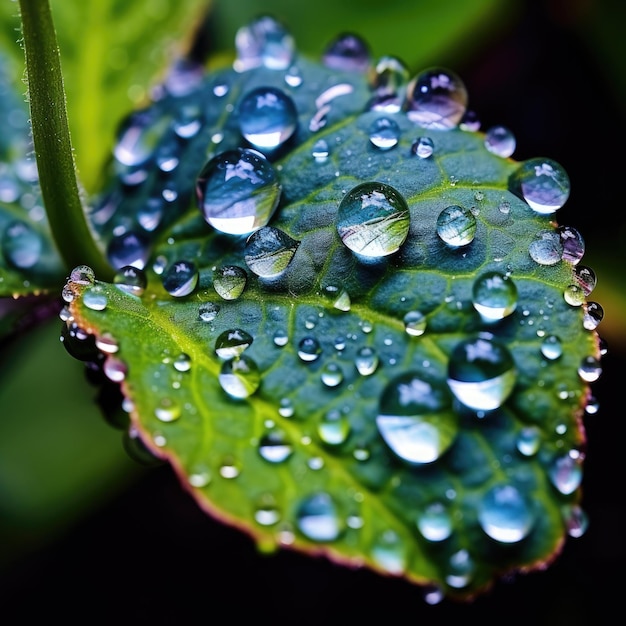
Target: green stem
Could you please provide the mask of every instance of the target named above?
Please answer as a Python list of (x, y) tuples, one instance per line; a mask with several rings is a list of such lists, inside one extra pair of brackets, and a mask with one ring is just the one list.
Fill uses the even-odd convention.
[(66, 110), (66, 104), (59, 50), (51, 12), (48, 0), (19, 0), (26, 64), (32, 132), (42, 197), (55, 242), (68, 269), (83, 264), (89, 265), (101, 280), (112, 280), (113, 271), (96, 240), (87, 220), (79, 189)]

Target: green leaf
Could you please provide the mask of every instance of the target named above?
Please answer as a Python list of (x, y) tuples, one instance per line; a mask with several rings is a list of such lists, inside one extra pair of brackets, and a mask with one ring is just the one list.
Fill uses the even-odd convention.
[[(448, 596), (467, 599), (487, 589), (499, 575), (545, 567), (581, 525), (580, 493), (585, 441), (582, 418), (601, 355), (585, 299), (594, 283), (545, 205), (534, 210), (520, 196), (520, 174), (528, 168), (532, 182), (545, 182), (540, 201), (553, 192), (561, 206), (569, 193), (567, 175), (550, 159), (520, 163), (486, 150), (484, 133), (458, 127), (464, 105), (447, 110), (443, 125), (409, 117), (412, 88), (400, 79), (388, 92), (363, 69), (330, 69), (280, 48), (289, 61), (275, 68), (276, 56), (238, 55), (236, 68), (213, 72), (183, 96), (166, 95), (129, 119), (122, 140), (127, 156), (110, 171), (110, 182), (92, 214), (120, 273), (114, 285), (100, 281), (85, 267), (70, 276), (72, 322), (95, 336), (104, 355), (103, 372), (120, 384), (131, 405), (131, 419), (151, 451), (172, 463), (184, 485), (206, 511), (254, 536), (262, 549), (292, 548), (436, 587)], [(279, 89), (291, 98), (297, 111), (297, 131), (275, 151), (243, 152), (247, 93), (258, 87)], [(258, 223), (206, 222), (196, 204), (196, 181), (210, 181), (217, 163), (232, 182), (252, 171), (268, 185), (242, 191), (243, 213), (256, 206)], [(476, 283), (491, 271), (487, 284), (506, 296), (501, 310), (484, 319), (474, 304)], [(398, 125), (398, 143), (372, 135), (372, 125), (383, 119)], [(427, 137), (435, 144), (432, 157), (419, 156), (414, 146), (418, 137)], [(222, 187), (210, 197), (218, 204), (235, 191)], [(278, 184), (282, 190), (276, 212), (272, 215)], [(162, 155), (175, 159), (159, 170)]]

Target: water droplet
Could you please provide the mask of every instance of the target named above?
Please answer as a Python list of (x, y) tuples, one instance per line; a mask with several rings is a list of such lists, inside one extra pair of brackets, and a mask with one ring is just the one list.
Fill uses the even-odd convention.
[(288, 335), (286, 331), (282, 330), (278, 330), (274, 333), (273, 340), (275, 345), (279, 347), (284, 347), (288, 342)]
[(247, 398), (256, 392), (261, 382), (261, 378), (258, 366), (252, 359), (244, 354), (239, 357), (228, 360), (223, 363), (221, 369), (219, 376), (219, 382), (224, 391), (233, 398), (238, 399), (243, 399)]
[(382, 394), (376, 424), (381, 435), (387, 444), (398, 457), (410, 463), (430, 463), (436, 460), (450, 447), (458, 432), (458, 420), (456, 414), (450, 410), (450, 397), (448, 391), (438, 380), (425, 376), (425, 372), (418, 373), (410, 372), (401, 375), (389, 382)]
[(431, 157), (434, 151), (434, 143), (432, 139), (428, 137), (419, 137), (412, 145), (411, 149), (412, 153), (418, 156), (419, 158), (424, 159)]
[(240, 475), (241, 471), (239, 466), (236, 462), (234, 458), (228, 456), (222, 463), (219, 469), (220, 476), (228, 480), (236, 478)]
[(467, 132), (477, 132), (481, 126), (481, 122), (476, 112), (472, 110), (466, 110), (463, 116), (459, 125), (460, 129)]
[(597, 278), (595, 272), (589, 267), (579, 265), (574, 268), (574, 273), (578, 282), (582, 289), (585, 296), (589, 296), (596, 286), (597, 282)]
[(280, 512), (276, 504), (274, 497), (269, 494), (263, 494), (258, 500), (254, 516), (256, 522), (262, 526), (270, 526), (280, 522)]
[(146, 273), (142, 270), (133, 266), (126, 266), (119, 269), (114, 276), (114, 283), (118, 288), (126, 293), (137, 296), (141, 296), (144, 292), (147, 286), (147, 278)]
[(144, 269), (149, 256), (149, 244), (144, 235), (129, 231), (111, 239), (107, 248), (107, 256), (111, 265), (116, 269), (128, 266), (133, 266), (140, 269)]
[(272, 430), (262, 436), (259, 445), (259, 453), (263, 459), (271, 463), (281, 463), (288, 459), (293, 452), (293, 447), (286, 437), (284, 433), (276, 430)]
[(581, 459), (579, 455), (570, 453), (556, 457), (553, 461), (549, 469), (549, 476), (552, 483), (561, 494), (566, 495), (572, 494), (580, 485), (582, 481), (582, 470)]
[(102, 367), (103, 372), (107, 378), (113, 382), (120, 383), (125, 379), (128, 372), (128, 367), (124, 362), (116, 357), (110, 355), (106, 357)]
[(541, 441), (541, 433), (539, 429), (533, 426), (522, 428), (516, 439), (516, 446), (519, 452), (525, 456), (533, 456), (538, 452)]
[(172, 422), (178, 420), (181, 415), (181, 409), (179, 404), (173, 399), (168, 397), (164, 397), (159, 402), (154, 411), (156, 418), (163, 422)]
[(427, 319), (425, 315), (418, 311), (410, 311), (403, 317), (405, 332), (412, 336), (420, 336), (424, 334), (427, 326)]
[(512, 485), (497, 485), (489, 490), (483, 497), (480, 503), (478, 514), (479, 523), (486, 534), (493, 539), (502, 543), (515, 543), (520, 541), (528, 535), (533, 526), (535, 518), (528, 501), (518, 489)]
[(468, 551), (463, 549), (454, 553), (450, 558), (448, 565), (448, 572), (445, 579), (448, 585), (454, 588), (462, 588), (468, 585), (475, 570), (475, 564)]
[(570, 180), (564, 168), (553, 160), (541, 158), (533, 158), (522, 163), (516, 173), (511, 177), (510, 184), (511, 191), (524, 199), (534, 211), (540, 214), (549, 214), (553, 213), (562, 207), (568, 199), (570, 191)]
[(326, 161), (329, 155), (329, 149), (328, 145), (326, 141), (320, 138), (313, 146), (312, 151), (312, 155), (316, 162), (321, 163)]
[(355, 253), (368, 257), (382, 257), (396, 252), (408, 237), (410, 219), (408, 206), (401, 194), (392, 187), (383, 183), (368, 182), (358, 185), (345, 195), (339, 206), (337, 217), (337, 230), (344, 244)]
[(333, 285), (329, 285), (323, 288), (323, 294), (331, 301), (333, 308), (346, 312), (351, 309), (351, 300), (349, 294), (344, 288)]
[(558, 359), (562, 355), (563, 351), (562, 343), (559, 337), (554, 335), (549, 335), (544, 338), (541, 345), (541, 352), (543, 356), (549, 360), (554, 360)]
[(118, 132), (117, 142), (114, 148), (114, 156), (118, 163), (129, 168), (136, 168), (143, 165), (152, 158), (155, 153), (158, 144), (162, 138), (170, 122), (169, 116), (157, 117), (151, 110), (142, 110), (131, 113), (123, 122)]
[(590, 301), (586, 303), (583, 319), (583, 327), (587, 330), (595, 330), (603, 319), (604, 315), (604, 311), (602, 307), (599, 303)]
[(341, 532), (341, 526), (336, 506), (332, 499), (327, 493), (320, 492), (311, 495), (301, 501), (296, 513), (296, 520), (298, 528), (303, 535), (312, 541), (323, 542), (333, 541), (338, 538)]
[(237, 266), (227, 265), (218, 268), (214, 271), (213, 278), (213, 285), (216, 292), (225, 300), (235, 300), (240, 297), (245, 289), (247, 282), (247, 274), (245, 270)]
[(28, 223), (17, 220), (9, 223), (2, 234), (0, 241), (0, 247), (7, 263), (11, 266), (19, 270), (23, 270), (31, 268), (40, 260), (43, 248), (43, 243), (40, 236)]
[(240, 235), (250, 233), (267, 224), (272, 216), (278, 203), (281, 191), (274, 168), (261, 153), (253, 150), (239, 148), (218, 154), (207, 162), (199, 174), (196, 185), (196, 192), (199, 206), (207, 223), (220, 232), (233, 235)]
[(371, 557), (376, 564), (381, 567), (387, 572), (394, 575), (399, 575), (403, 573), (406, 568), (407, 562), (407, 554), (406, 547), (400, 536), (394, 530), (386, 530), (374, 539), (371, 550)]
[(328, 387), (335, 387), (339, 385), (343, 382), (344, 377), (343, 372), (341, 368), (337, 363), (333, 362), (328, 362), (324, 367), (321, 372), (321, 379), (324, 385)]
[(86, 265), (81, 265), (74, 268), (71, 272), (69, 277), (69, 281), (76, 284), (85, 285), (90, 285), (94, 284), (95, 280), (95, 274), (92, 268)]
[(411, 81), (407, 90), (407, 99), (406, 103), (407, 115), (411, 121), (423, 127), (444, 130), (456, 127), (462, 119), (467, 107), (468, 94), (463, 82), (454, 72), (443, 68), (431, 68), (424, 71)]
[(506, 347), (494, 339), (486, 336), (463, 340), (453, 349), (448, 366), (448, 385), (453, 393), (461, 403), (470, 408), (481, 411), (493, 410), (501, 406), (511, 393), (515, 385), (517, 376), (514, 362), (510, 353)]
[(456, 205), (451, 205), (442, 210), (437, 219), (437, 233), (443, 242), (452, 247), (459, 247), (467, 245), (473, 241), (476, 231), (476, 218), (470, 209)]
[(254, 273), (263, 278), (273, 278), (282, 274), (287, 268), (296, 253), (299, 243), (281, 230), (273, 227), (266, 226), (254, 232), (247, 240), (244, 251), (244, 258), (248, 266)]
[(195, 264), (189, 261), (181, 260), (172, 264), (162, 275), (162, 281), (164, 289), (174, 297), (183, 297), (192, 293), (195, 289), (198, 283), (199, 275)]
[(83, 304), (88, 308), (95, 311), (101, 311), (105, 309), (108, 303), (108, 298), (104, 290), (101, 285), (93, 285), (85, 290), (83, 294)]
[(438, 501), (427, 506), (417, 519), (417, 525), (418, 529), (424, 538), (432, 542), (439, 542), (448, 538), (452, 532), (452, 519), (449, 512), (443, 504)]
[(487, 323), (497, 322), (512, 314), (517, 307), (518, 293), (515, 285), (511, 278), (496, 271), (490, 271), (483, 274), (477, 278), (472, 287), (472, 299), (473, 305), (480, 315), (482, 320)]
[(489, 152), (501, 157), (506, 158), (510, 157), (514, 153), (516, 146), (516, 139), (512, 132), (506, 127), (498, 125), (488, 129), (485, 136), (485, 146)]
[(323, 55), (323, 62), (326, 67), (342, 71), (364, 71), (368, 69), (371, 63), (369, 48), (366, 42), (358, 35), (351, 33), (342, 33), (328, 45)]
[(208, 468), (202, 465), (193, 468), (192, 472), (188, 475), (188, 481), (191, 486), (197, 488), (204, 488), (210, 483), (211, 479), (211, 474)]
[(291, 399), (285, 397), (280, 400), (278, 411), (279, 415), (283, 417), (290, 418), (294, 416), (295, 412), (295, 408)]
[(300, 71), (298, 67), (292, 65), (287, 71), (284, 76), (284, 80), (287, 85), (293, 88), (296, 88), (302, 85), (303, 82), (303, 78)]
[(379, 358), (374, 348), (368, 346), (364, 346), (357, 351), (355, 359), (355, 366), (359, 374), (363, 376), (368, 376), (374, 373), (378, 367), (379, 363)]
[(174, 359), (173, 364), (174, 368), (179, 372), (188, 372), (191, 368), (191, 357), (185, 353), (181, 353)]
[(229, 359), (234, 357), (238, 357), (252, 344), (253, 340), (252, 336), (244, 330), (238, 329), (232, 329), (222, 332), (217, 338), (215, 344), (215, 352), (220, 358)]
[(200, 304), (198, 311), (198, 319), (206, 323), (214, 321), (217, 316), (220, 310), (220, 305), (210, 302)]
[(561, 239), (558, 233), (550, 230), (540, 230), (535, 235), (534, 239), (529, 246), (529, 254), (534, 261), (539, 264), (549, 266), (554, 265), (562, 260), (563, 250)]
[(119, 344), (117, 340), (109, 332), (105, 332), (95, 338), (95, 343), (96, 347), (102, 352), (106, 354), (113, 354), (119, 351)]
[(239, 127), (244, 138), (256, 148), (262, 151), (276, 149), (291, 137), (296, 130), (297, 120), (297, 111), (293, 100), (285, 93), (279, 89), (272, 87), (259, 87), (246, 94), (239, 105)]
[(301, 360), (307, 362), (311, 362), (317, 360), (321, 354), (322, 350), (318, 340), (313, 337), (307, 336), (300, 341), (298, 345), (298, 355)]
[(256, 67), (262, 66), (274, 70), (285, 70), (291, 65), (295, 52), (295, 44), (292, 35), (275, 18), (264, 14), (238, 30), (235, 37), (235, 44), (237, 52), (237, 57), (234, 63), (234, 69), (238, 72), (243, 72)]
[(582, 508), (578, 505), (574, 505), (565, 510), (568, 511), (564, 514), (568, 535), (574, 538), (579, 538), (585, 534), (588, 528), (589, 522), (588, 516)]
[(381, 150), (385, 151), (395, 147), (398, 143), (400, 135), (400, 129), (397, 123), (393, 120), (389, 118), (383, 117), (375, 120), (371, 125), (369, 131), (369, 138), (372, 145)]
[(368, 110), (382, 111), (388, 113), (396, 113), (401, 110), (405, 95), (407, 85), (409, 78), (409, 71), (405, 64), (397, 58), (392, 56), (384, 56), (378, 61), (373, 69), (371, 80), (371, 84), (374, 95), (367, 105)]
[(581, 286), (576, 284), (571, 284), (565, 289), (564, 294), (564, 298), (567, 303), (572, 306), (582, 306), (585, 302), (585, 294)]
[(596, 382), (600, 377), (602, 373), (602, 367), (599, 360), (593, 356), (587, 356), (582, 359), (578, 369), (578, 374), (583, 381), (590, 383)]
[(331, 410), (324, 415), (318, 424), (317, 431), (320, 438), (324, 443), (334, 446), (343, 444), (348, 438), (351, 429), (349, 421), (346, 416), (340, 410)]
[(563, 250), (562, 259), (574, 265), (578, 264), (583, 257), (585, 252), (585, 243), (581, 234), (574, 228), (567, 226), (560, 226), (556, 228), (561, 240)]

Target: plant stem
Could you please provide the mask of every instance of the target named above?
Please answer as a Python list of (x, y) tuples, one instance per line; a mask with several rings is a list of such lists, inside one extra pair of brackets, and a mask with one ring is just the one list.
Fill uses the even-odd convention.
[(113, 271), (101, 249), (87, 220), (79, 188), (67, 117), (65, 95), (58, 44), (48, 0), (19, 0), (22, 26), (32, 132), (40, 185), (43, 201), (56, 245), (68, 269), (83, 264), (91, 266), (99, 280), (112, 280)]

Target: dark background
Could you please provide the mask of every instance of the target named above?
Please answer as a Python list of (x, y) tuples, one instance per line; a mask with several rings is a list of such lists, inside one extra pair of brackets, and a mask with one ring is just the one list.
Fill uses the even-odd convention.
[(338, 567), (326, 560), (284, 551), (267, 557), (259, 554), (248, 537), (207, 517), (180, 486), (168, 466), (146, 468), (132, 485), (53, 543), (25, 557), (0, 574), (0, 623), (19, 624), (40, 620), (87, 624), (136, 622), (142, 624), (247, 623), (299, 624), (303, 625), (391, 623), (456, 624), (458, 620), (477, 620), (476, 624), (604, 624), (619, 621), (626, 580), (626, 508), (624, 502), (624, 450), (626, 435), (622, 387), (626, 361), (626, 338), (621, 304), (626, 236), (624, 212), (619, 193), (624, 176), (625, 107), (622, 100), (625, 78), (605, 60), (624, 51), (624, 10), (614, 3), (615, 22), (608, 30), (602, 49), (593, 43), (586, 20), (591, 2), (529, 2), (521, 16), (499, 33), (481, 53), (454, 64), (470, 92), (470, 107), (478, 113), (484, 128), (501, 123), (514, 131), (518, 144), (514, 159), (547, 156), (563, 164), (572, 181), (571, 198), (558, 215), (559, 223), (576, 227), (584, 236), (588, 250), (583, 262), (598, 272), (598, 287), (591, 297), (604, 306), (606, 318), (597, 329), (608, 345), (603, 374), (592, 390), (601, 404), (599, 413), (585, 417), (588, 443), (583, 484), (583, 507), (589, 518), (589, 529), (581, 538), (568, 540), (561, 555), (548, 569), (497, 583), (492, 590), (469, 605), (446, 601), (434, 607), (424, 603), (421, 589), (403, 581)]

